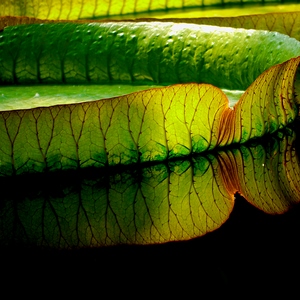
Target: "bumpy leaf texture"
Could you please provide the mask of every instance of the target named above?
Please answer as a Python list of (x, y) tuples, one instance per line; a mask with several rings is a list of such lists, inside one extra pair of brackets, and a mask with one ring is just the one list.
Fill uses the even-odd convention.
[(164, 84), (193, 82), (210, 83), (222, 88), (233, 89), (245, 89), (264, 71), (274, 65), (285, 61), (300, 54), (300, 42), (279, 33), (265, 31), (237, 29), (203, 25), (164, 23), (160, 22), (116, 23), (109, 22), (105, 23), (74, 24), (74, 23), (38, 24), (5, 28), (0, 37), (0, 84), (49, 83), (104, 83), (123, 82), (133, 84), (157, 83)]

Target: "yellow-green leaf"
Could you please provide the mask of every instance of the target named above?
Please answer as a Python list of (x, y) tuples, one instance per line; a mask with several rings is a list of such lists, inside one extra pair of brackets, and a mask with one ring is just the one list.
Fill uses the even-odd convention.
[[(148, 13), (152, 11), (167, 11), (192, 7), (201, 9), (206, 8), (226, 7), (226, 1), (220, 0), (204, 0), (200, 3), (196, 0), (187, 0), (183, 1), (171, 0), (166, 1), (154, 0), (124, 0), (120, 1), (102, 0), (97, 1), (91, 0), (80, 0), (76, 1), (72, 0), (65, 1), (57, 0), (21, 0), (2, 0), (0, 4), (0, 15), (27, 16), (48, 19), (72, 19), (95, 18), (124, 15), (128, 14), (135, 15), (139, 13)], [(232, 0), (227, 4), (243, 7), (245, 3), (241, 3), (240, 0)], [(254, 3), (266, 4), (263, 0), (258, 1), (250, 1)]]
[(67, 105), (21, 110), (0, 112), (0, 138), (2, 142), (0, 156), (0, 173), (5, 176), (16, 174), (93, 167), (101, 167), (109, 165), (124, 165), (165, 160), (187, 156), (193, 153), (198, 153), (234, 143), (240, 143), (272, 133), (294, 121), (298, 113), (298, 109), (293, 91), (296, 73), (300, 60), (299, 56), (280, 65), (276, 65), (262, 74), (248, 89), (234, 108), (230, 109), (227, 97), (220, 89), (206, 84), (193, 84), (177, 85), (143, 91), (111, 99)]
[(300, 169), (299, 156), (294, 146), (296, 135), (291, 132), (277, 139), (269, 136), (267, 140), (262, 144), (248, 147), (244, 146), (225, 152), (220, 152), (220, 160), (222, 161), (224, 181), (228, 190), (232, 190), (239, 193), (251, 204), (268, 214), (281, 214), (285, 212), (300, 201), (299, 176)]
[[(268, 214), (282, 214), (300, 201), (299, 179), (299, 157), (294, 147), (295, 133), (291, 131), (270, 138), (263, 144), (239, 147), (195, 157), (190, 160), (180, 160), (143, 168), (133, 168), (114, 173), (113, 169), (102, 172), (70, 173), (71, 172), (39, 175), (30, 175), (26, 177), (0, 178), (3, 185), (0, 212), (0, 243), (8, 243), (13, 240), (28, 245), (46, 246), (57, 248), (77, 248), (94, 247), (123, 244), (152, 244), (186, 240), (199, 237), (218, 228), (228, 219), (234, 204), (234, 195), (239, 192), (249, 202)], [(17, 185), (18, 189), (10, 188)]]
[(200, 152), (217, 147), (220, 119), (224, 110), (229, 110), (228, 101), (222, 91), (209, 85), (190, 84), (174, 86), (158, 89), (153, 89), (112, 99), (68, 105), (39, 108), (28, 110), (0, 112), (0, 136), (2, 141), (0, 154), (2, 175), (17, 174), (25, 172), (41, 172), (46, 170), (69, 169), (84, 167), (139, 163), (150, 161), (160, 161), (175, 157), (185, 156), (195, 152)]

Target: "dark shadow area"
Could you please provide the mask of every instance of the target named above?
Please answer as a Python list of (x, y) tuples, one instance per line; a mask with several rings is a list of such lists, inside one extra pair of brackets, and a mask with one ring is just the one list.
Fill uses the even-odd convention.
[[(66, 250), (59, 250), (35, 248), (9, 248), (1, 247), (1, 269), (8, 279), (24, 281), (30, 276), (30, 280), (36, 278), (44, 281), (51, 277), (54, 282), (74, 277), (78, 280), (99, 280), (99, 287), (112, 281), (116, 282), (149, 285), (155, 288), (166, 281), (185, 282), (191, 281), (191, 288), (213, 286), (217, 289), (221, 286), (229, 290), (234, 289), (237, 285), (246, 287), (253, 286), (256, 290), (260, 285), (264, 287), (269, 286), (291, 287), (298, 283), (300, 262), (299, 254), (300, 248), (299, 240), (300, 228), (300, 205), (295, 207), (284, 215), (275, 216), (267, 215), (253, 207), (242, 198), (237, 196), (236, 203), (230, 218), (221, 228), (200, 238), (185, 242), (179, 242), (147, 246), (118, 246), (94, 249)], [(153, 282), (147, 282), (151, 277)], [(192, 283), (197, 282), (197, 287)]]

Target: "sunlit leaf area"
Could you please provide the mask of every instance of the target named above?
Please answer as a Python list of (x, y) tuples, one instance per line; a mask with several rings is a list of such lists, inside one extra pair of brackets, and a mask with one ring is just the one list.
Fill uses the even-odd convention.
[(112, 277), (129, 279), (128, 270), (134, 270), (138, 281), (155, 272), (160, 276), (181, 279), (197, 276), (199, 290), (208, 284), (229, 288), (234, 283), (241, 285), (268, 281), (291, 287), (299, 278), (288, 276), (300, 267), (299, 253), (300, 215), (299, 109), (300, 103), (300, 6), (297, 2), (273, 1), (168, 0), (124, 0), (120, 1), (102, 0), (1, 0), (0, 6), (0, 246), (4, 269), (14, 274), (31, 269), (37, 274), (67, 272), (82, 268), (86, 274), (107, 280)]

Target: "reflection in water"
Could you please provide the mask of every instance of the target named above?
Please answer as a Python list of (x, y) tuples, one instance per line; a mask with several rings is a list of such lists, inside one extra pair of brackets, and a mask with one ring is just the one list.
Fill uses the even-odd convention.
[(289, 135), (278, 134), (277, 138), (272, 137), (263, 145), (259, 144), (252, 147), (241, 146), (225, 153), (220, 153), (218, 157), (224, 167), (222, 175), (230, 174), (230, 178), (226, 184), (228, 190), (232, 184), (231, 189), (235, 190), (244, 197), (247, 201), (261, 210), (269, 214), (281, 214), (285, 212), (294, 204), (300, 201), (300, 186), (299, 161), (295, 146), (295, 133), (291, 131)]
[(11, 179), (1, 179), (3, 188), (0, 209), (0, 240), (2, 244), (16, 243), (61, 248), (82, 247), (124, 244), (145, 244), (184, 240), (201, 236), (218, 228), (227, 220), (234, 206), (234, 196), (237, 191), (250, 203), (269, 214), (283, 213), (300, 200), (300, 174), (299, 162), (295, 147), (295, 133), (290, 131), (286, 134), (280, 134), (276, 137), (269, 137), (267, 143), (227, 149), (216, 153), (210, 153), (183, 161), (177, 161), (117, 172), (112, 168), (104, 174), (98, 171), (86, 172), (79, 174), (69, 172), (61, 174), (49, 174), (42, 178), (30, 177), (30, 182), (21, 176), (14, 179), (14, 184), (19, 189), (11, 188)]

